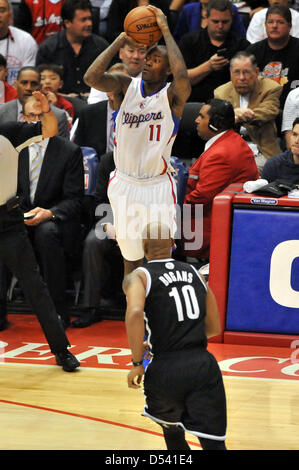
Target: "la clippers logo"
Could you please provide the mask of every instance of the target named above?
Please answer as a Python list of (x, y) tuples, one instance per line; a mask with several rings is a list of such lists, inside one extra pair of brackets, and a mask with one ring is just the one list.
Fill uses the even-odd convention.
[(135, 128), (138, 128), (140, 123), (144, 122), (148, 122), (152, 120), (154, 120), (154, 121), (163, 119), (163, 115), (162, 111), (143, 114), (141, 114), (137, 115), (132, 113), (128, 113), (124, 111), (122, 117), (122, 125), (126, 125), (128, 124), (130, 129), (135, 123)]

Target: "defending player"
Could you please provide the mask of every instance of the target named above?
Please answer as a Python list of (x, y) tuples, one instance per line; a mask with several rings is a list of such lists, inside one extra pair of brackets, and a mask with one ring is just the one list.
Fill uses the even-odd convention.
[[(86, 72), (84, 79), (88, 85), (103, 91), (110, 91), (121, 94), (120, 107), (115, 118), (115, 138), (114, 157), (116, 169), (111, 177), (108, 189), (108, 196), (112, 207), (117, 240), (124, 259), (125, 275), (142, 264), (144, 255), (142, 246), (141, 233), (146, 223), (152, 220), (168, 220), (172, 235), (175, 231), (176, 199), (175, 183), (169, 171), (169, 166), (172, 144), (178, 128), (184, 105), (190, 94), (191, 89), (184, 60), (169, 30), (166, 17), (160, 9), (150, 6), (149, 8), (156, 14), (157, 22), (162, 32), (166, 46), (154, 46), (149, 49), (146, 58), (142, 78), (133, 78), (120, 73), (105, 73), (110, 62), (128, 37), (125, 33), (121, 33), (118, 37), (94, 62)], [(173, 77), (172, 83), (166, 83), (167, 78), (171, 73)]]
[[(207, 351), (207, 338), (219, 334), (220, 328), (217, 304), (213, 293), (193, 266), (170, 258), (171, 248), (173, 243), (168, 228), (160, 224), (151, 224), (146, 227), (143, 244), (145, 255), (148, 261), (144, 267), (139, 267), (124, 279), (123, 287), (127, 297), (126, 325), (129, 342), (132, 353), (133, 366), (128, 375), (128, 387), (139, 388), (144, 374), (144, 391), (146, 403), (143, 415), (152, 419), (162, 426), (165, 440), (168, 450), (188, 450), (189, 447), (185, 439), (185, 431), (197, 436), (204, 450), (226, 450), (225, 442), (226, 436), (226, 399), (221, 372), (214, 356)], [(148, 346), (153, 357), (144, 372), (143, 364), (145, 324), (148, 335)]]

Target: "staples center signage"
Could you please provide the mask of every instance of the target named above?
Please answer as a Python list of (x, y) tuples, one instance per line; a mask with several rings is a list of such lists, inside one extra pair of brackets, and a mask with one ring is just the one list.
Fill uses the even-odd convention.
[(267, 379), (292, 379), (299, 380), (299, 350), (293, 352), (289, 358), (266, 356), (254, 356), (236, 357), (220, 361), (219, 365), (224, 376), (226, 375), (231, 376), (251, 377)]
[(282, 306), (292, 308), (299, 309), (299, 290), (295, 290), (292, 285), (292, 268), (293, 264), (299, 257), (299, 240), (287, 240), (287, 241), (279, 243), (275, 248), (272, 253), (270, 267), (270, 276), (269, 285), (271, 296), (276, 303)]
[[(241, 348), (234, 345), (210, 344), (209, 349), (215, 356), (218, 361), (221, 370), (224, 376), (245, 377), (250, 377), (266, 379), (278, 379), (299, 380), (299, 341), (290, 345), (290, 350), (286, 348), (259, 348), (267, 354), (259, 354), (257, 347), (242, 347), (242, 351), (243, 355), (236, 356), (236, 350)], [(131, 367), (131, 351), (126, 348), (118, 348), (107, 346), (71, 346), (72, 353), (80, 360), (82, 368), (87, 367), (99, 369), (122, 370), (129, 370)], [(0, 366), (8, 365), (12, 363), (19, 364), (56, 365), (54, 357), (46, 343), (41, 343), (23, 342), (12, 347), (6, 342), (0, 340)]]

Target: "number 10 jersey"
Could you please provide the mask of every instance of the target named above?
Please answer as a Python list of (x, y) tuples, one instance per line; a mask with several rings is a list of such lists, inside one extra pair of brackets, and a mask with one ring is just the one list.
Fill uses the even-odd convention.
[(146, 299), (144, 311), (144, 316), (148, 339), (149, 349), (153, 355), (161, 353), (201, 347), (206, 348), (207, 342), (205, 331), (206, 301), (206, 285), (194, 267), (190, 264), (170, 259), (165, 260), (153, 260), (136, 269), (144, 271), (147, 279)]

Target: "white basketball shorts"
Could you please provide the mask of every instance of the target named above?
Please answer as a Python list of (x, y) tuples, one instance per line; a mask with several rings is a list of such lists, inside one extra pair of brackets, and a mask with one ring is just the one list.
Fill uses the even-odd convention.
[(174, 236), (176, 229), (176, 183), (172, 176), (168, 173), (151, 178), (145, 179), (137, 179), (123, 174), (116, 169), (111, 173), (108, 188), (108, 196), (112, 209), (117, 241), (123, 257), (128, 261), (135, 261), (143, 258), (144, 254), (142, 243), (142, 231), (148, 223), (155, 222), (161, 222), (169, 227), (171, 235)]

